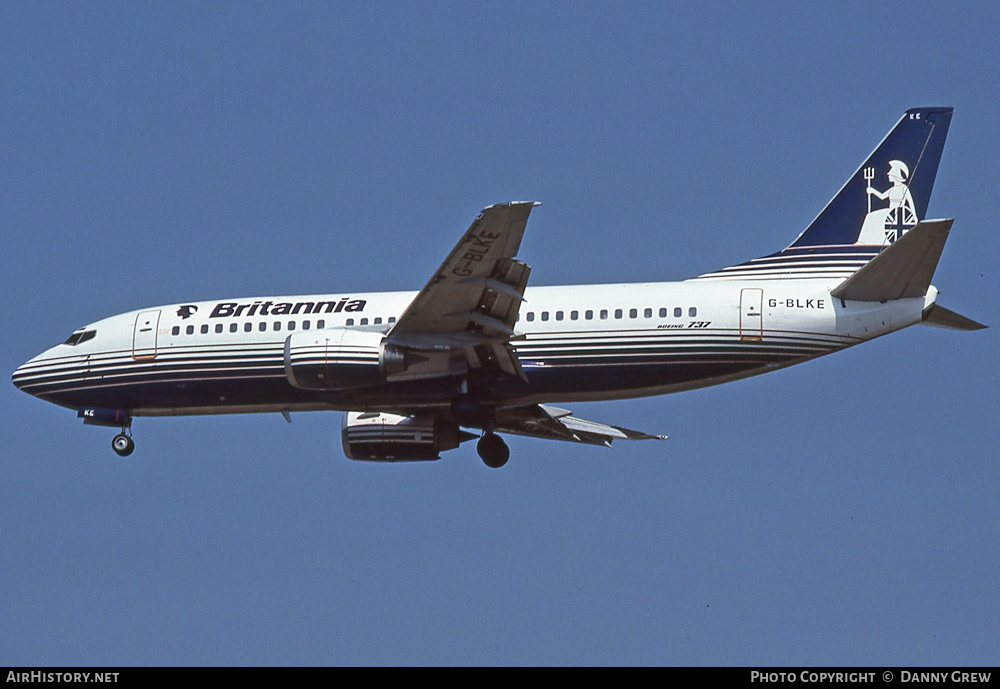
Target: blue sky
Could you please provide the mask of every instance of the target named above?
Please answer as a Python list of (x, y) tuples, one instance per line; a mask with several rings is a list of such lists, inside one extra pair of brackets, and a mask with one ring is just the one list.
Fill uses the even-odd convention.
[(483, 205), (537, 198), (521, 250), (536, 285), (681, 279), (783, 248), (796, 237), (909, 106), (952, 105), (955, 113), (928, 214), (957, 218), (935, 278), (944, 305), (993, 326), (976, 334), (917, 327), (814, 362), (739, 383), (661, 398), (573, 406), (581, 416), (672, 436), (666, 443), (620, 443), (612, 450), (514, 438), (508, 467), (488, 471), (468, 445), (431, 464), (378, 466), (342, 457), (339, 414), (270, 415), (136, 420), (137, 453), (125, 461), (111, 453), (109, 430), (82, 426), (73, 414), (4, 386), (0, 498), (0, 658), (6, 664), (788, 664), (935, 665), (995, 664), (1000, 650), (1000, 513), (997, 222), (1000, 10), (988, 3), (708, 3), (0, 3), (0, 193), (3, 366), (7, 372), (86, 322), (149, 305), (237, 296), (420, 288)]

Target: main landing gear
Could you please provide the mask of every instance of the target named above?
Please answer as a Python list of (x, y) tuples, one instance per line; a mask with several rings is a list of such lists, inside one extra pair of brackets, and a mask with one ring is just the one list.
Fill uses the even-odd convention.
[(500, 468), (506, 464), (510, 455), (510, 451), (504, 440), (499, 435), (489, 430), (482, 435), (477, 444), (477, 452), (485, 464), (491, 468)]
[(451, 406), (451, 410), (455, 419), (460, 425), (478, 427), (483, 428), (483, 433), (477, 443), (477, 451), (480, 457), (489, 468), (500, 468), (506, 464), (510, 456), (510, 451), (504, 440), (494, 432), (495, 410), (479, 402), (479, 397), (474, 390), (470, 392), (467, 381), (462, 381), (458, 396), (453, 399)]
[(126, 434), (126, 428), (123, 428), (121, 433), (115, 436), (112, 441), (112, 448), (119, 456), (124, 457), (131, 455), (135, 448), (135, 444), (130, 434)]

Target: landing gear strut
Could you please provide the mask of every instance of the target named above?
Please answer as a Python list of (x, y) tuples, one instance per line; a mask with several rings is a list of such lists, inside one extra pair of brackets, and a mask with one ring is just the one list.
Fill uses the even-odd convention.
[(475, 385), (470, 386), (469, 380), (463, 379), (451, 404), (452, 415), (460, 426), (478, 426), (484, 431), (477, 444), (477, 452), (485, 464), (491, 468), (500, 468), (506, 464), (510, 456), (510, 451), (504, 440), (495, 433), (495, 408), (480, 404), (481, 394)]
[(119, 456), (124, 457), (129, 456), (135, 450), (135, 444), (130, 435), (126, 434), (125, 429), (123, 429), (121, 433), (115, 436), (112, 441), (112, 448)]
[(499, 468), (505, 465), (509, 459), (510, 453), (509, 449), (504, 440), (499, 435), (489, 430), (482, 435), (477, 444), (477, 452), (485, 464), (491, 468)]

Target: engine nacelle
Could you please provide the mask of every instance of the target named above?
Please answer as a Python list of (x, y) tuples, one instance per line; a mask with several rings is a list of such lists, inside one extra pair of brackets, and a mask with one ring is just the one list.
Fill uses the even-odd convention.
[(309, 389), (341, 389), (376, 385), (385, 381), (380, 363), (383, 335), (377, 332), (338, 328), (296, 332), (285, 340), (284, 359), (286, 375), (291, 384), (297, 387)]
[(380, 384), (389, 376), (407, 371), (412, 366), (428, 361), (428, 357), (419, 355), (384, 341), (384, 336), (379, 332), (337, 328), (320, 330), (296, 332), (285, 340), (284, 359), (286, 375), (293, 386), (308, 389), (344, 389)]
[(343, 417), (342, 438), (344, 453), (348, 458), (356, 460), (397, 462), (406, 461), (437, 460), (440, 452), (458, 447), (459, 443), (477, 436), (461, 430), (457, 425), (429, 416), (409, 417), (386, 413), (364, 412), (349, 412)]

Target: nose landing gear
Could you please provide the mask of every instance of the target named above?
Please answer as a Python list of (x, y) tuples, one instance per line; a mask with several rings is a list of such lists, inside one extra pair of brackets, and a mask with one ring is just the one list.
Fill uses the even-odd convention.
[(124, 427), (121, 432), (112, 439), (112, 448), (119, 456), (124, 457), (131, 455), (135, 448), (135, 444), (131, 436), (126, 434), (126, 430)]
[(77, 415), (87, 425), (94, 425), (106, 427), (121, 427), (121, 432), (114, 437), (111, 444), (115, 453), (122, 457), (130, 456), (136, 447), (131, 435), (132, 416), (129, 410), (109, 408), (85, 407), (79, 409)]

